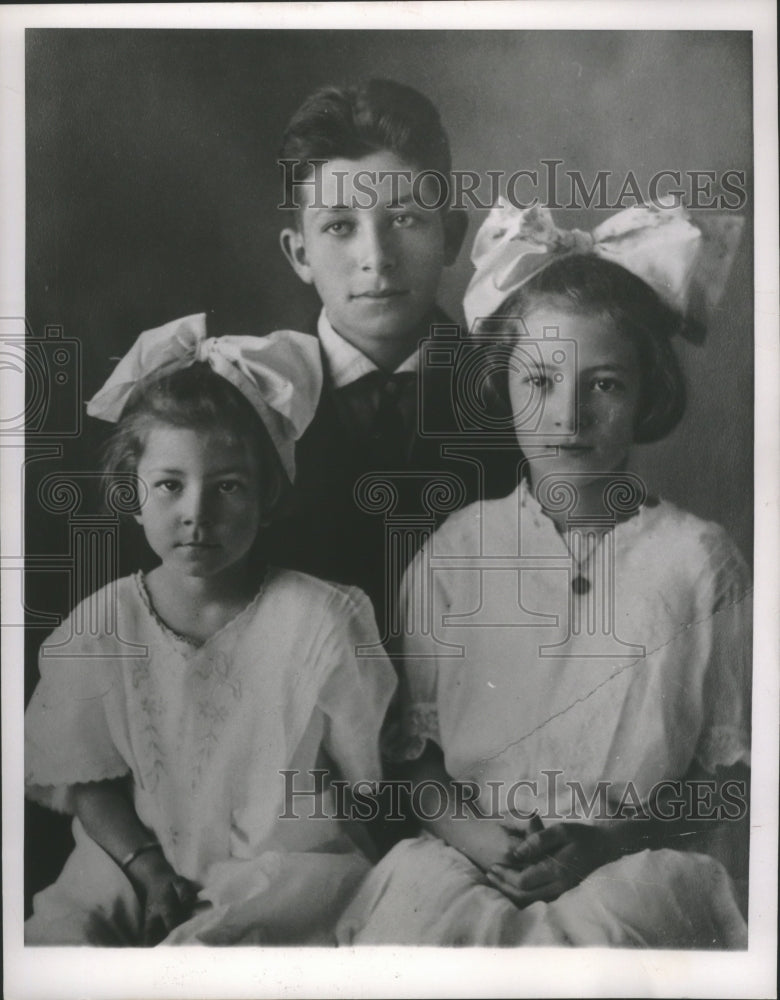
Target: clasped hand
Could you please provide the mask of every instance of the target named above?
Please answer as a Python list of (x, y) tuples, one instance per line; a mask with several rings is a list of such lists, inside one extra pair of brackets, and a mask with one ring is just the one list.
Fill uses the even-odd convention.
[(190, 917), (197, 900), (197, 886), (181, 876), (172, 873), (169, 877), (160, 879), (151, 885), (145, 898), (144, 913), (144, 944), (151, 945), (159, 943), (176, 927)]
[(161, 854), (155, 852), (140, 857), (135, 863), (130, 875), (143, 909), (143, 944), (154, 945), (163, 940), (172, 930), (190, 917), (197, 902), (198, 885), (177, 874)]
[(491, 865), (486, 874), (490, 883), (521, 908), (537, 901), (552, 901), (575, 886), (596, 869), (614, 859), (613, 844), (608, 831), (602, 828), (576, 823), (560, 823), (544, 828), (538, 818), (531, 818), (528, 837), (510, 849), (507, 863)]

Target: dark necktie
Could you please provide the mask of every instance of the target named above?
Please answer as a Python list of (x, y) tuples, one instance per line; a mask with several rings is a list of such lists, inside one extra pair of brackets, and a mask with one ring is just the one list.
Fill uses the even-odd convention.
[(406, 465), (412, 437), (416, 376), (415, 372), (403, 372), (389, 375), (377, 370), (362, 377), (339, 391), (339, 397), (346, 406), (348, 418), (357, 435), (365, 444), (370, 453), (370, 465), (377, 469), (400, 469)]
[(404, 416), (404, 403), (408, 404), (408, 393), (414, 391), (416, 380), (414, 373), (407, 372), (383, 376), (383, 382), (380, 386), (379, 403), (376, 412), (372, 437), (376, 444), (378, 468), (402, 469), (407, 463), (411, 434)]

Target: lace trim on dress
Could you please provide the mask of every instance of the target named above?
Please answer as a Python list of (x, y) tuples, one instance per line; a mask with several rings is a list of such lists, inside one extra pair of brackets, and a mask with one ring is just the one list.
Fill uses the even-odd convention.
[(25, 780), (25, 798), (60, 813), (72, 814), (74, 810), (72, 799), (72, 785), (112, 780), (124, 777), (132, 772), (126, 764), (118, 765), (112, 763), (111, 765), (97, 766), (93, 764), (76, 774), (71, 773), (63, 781), (47, 783), (36, 782), (34, 775), (28, 774)]
[(263, 575), (258, 591), (249, 603), (215, 633), (202, 642), (175, 631), (160, 617), (153, 605), (145, 580), (145, 574), (141, 571), (137, 571), (133, 576), (139, 594), (146, 609), (161, 631), (167, 638), (186, 645), (192, 649), (199, 650), (241, 621), (253, 611), (265, 592), (267, 584), (273, 569), (268, 565)]
[(736, 727), (723, 725), (715, 725), (702, 735), (695, 754), (696, 759), (708, 772), (713, 773), (718, 765), (728, 767), (740, 762), (750, 764), (750, 751), (745, 733)]
[(382, 742), (383, 756), (388, 760), (399, 762), (417, 759), (423, 754), (427, 740), (431, 739), (440, 746), (441, 740), (439, 729), (438, 709), (436, 703), (422, 703), (405, 710), (401, 721), (389, 724), (385, 732)]

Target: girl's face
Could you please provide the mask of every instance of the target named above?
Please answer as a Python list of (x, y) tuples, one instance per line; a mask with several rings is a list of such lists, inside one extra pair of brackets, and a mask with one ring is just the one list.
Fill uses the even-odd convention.
[(212, 577), (226, 570), (239, 567), (251, 548), (261, 523), (259, 471), (256, 460), (245, 445), (223, 432), (204, 432), (157, 423), (150, 431), (137, 469), (143, 505), (136, 519), (142, 526), (149, 544), (168, 569), (188, 577)]
[(530, 337), (515, 346), (509, 374), (509, 390), (518, 441), (527, 459), (532, 483), (536, 484), (545, 474), (575, 473), (580, 483), (623, 467), (633, 440), (640, 390), (640, 371), (635, 347), (606, 316), (575, 312), (553, 302), (535, 305), (524, 318)]

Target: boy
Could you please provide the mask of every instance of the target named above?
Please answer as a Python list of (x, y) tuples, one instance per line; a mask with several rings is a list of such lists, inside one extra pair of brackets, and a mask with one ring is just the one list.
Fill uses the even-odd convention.
[[(431, 335), (431, 324), (450, 322), (435, 302), (443, 268), (455, 262), (465, 233), (465, 214), (446, 210), (446, 185), (451, 169), (449, 143), (433, 104), (412, 88), (387, 80), (373, 80), (354, 88), (325, 87), (311, 95), (292, 118), (284, 137), (280, 159), (285, 172), (286, 202), (292, 217), (281, 233), (282, 249), (299, 278), (316, 288), (323, 305), (317, 324), (326, 379), (317, 415), (298, 446), (298, 474), (291, 518), (275, 526), (269, 547), (272, 560), (340, 582), (359, 585), (373, 599), (382, 636), (389, 639), (388, 618), (400, 575), (415, 551), (387, 552), (383, 511), (371, 512), (357, 485), (365, 474), (386, 472), (390, 491), (399, 498), (391, 513), (425, 523), (424, 486), (442, 472), (458, 478), (458, 506), (485, 492), (501, 496), (516, 486), (516, 455), (488, 475), (485, 488), (478, 462), (444, 456), (443, 440), (458, 443), (459, 427), (454, 411), (452, 368), (419, 370), (418, 345)], [(421, 432), (420, 402), (440, 433), (433, 438)]]

